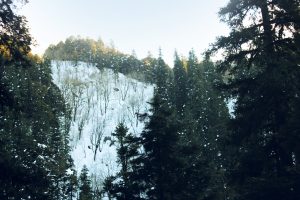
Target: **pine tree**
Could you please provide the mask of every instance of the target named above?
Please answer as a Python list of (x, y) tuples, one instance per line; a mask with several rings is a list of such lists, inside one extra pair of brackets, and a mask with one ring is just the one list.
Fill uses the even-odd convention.
[[(60, 120), (64, 115), (64, 101), (58, 89), (52, 82), (49, 70), (49, 63), (43, 62), (39, 63), (32, 58), (28, 57), (27, 64), (23, 62), (16, 64), (4, 65), (5, 75), (1, 81), (7, 84), (7, 88), (14, 99), (14, 103), (10, 106), (4, 104), (1, 108), (1, 135), (0, 139), (3, 144), (1, 153), (5, 154), (4, 160), (2, 160), (3, 164), (2, 177), (0, 181), (3, 191), (3, 198), (18, 198), (24, 196), (29, 196), (33, 199), (51, 199), (59, 193), (61, 197), (60, 188), (63, 187), (63, 180), (60, 181), (60, 187), (53, 187), (54, 183), (58, 181), (57, 175), (64, 176), (67, 165), (66, 161), (69, 152), (67, 148), (65, 151), (60, 151), (60, 156), (55, 155), (54, 149), (63, 149), (62, 141), (66, 141), (62, 133), (60, 127)], [(62, 170), (59, 173), (56, 169), (59, 163)], [(60, 139), (55, 142), (51, 139), (55, 137)]]
[(155, 64), (154, 69), (154, 74), (153, 72), (155, 87), (155, 93), (161, 97), (164, 101), (170, 101), (171, 75), (171, 71), (170, 69), (163, 59), (161, 49), (159, 51), (159, 56)]
[(103, 183), (103, 188), (102, 192), (105, 196), (106, 193), (108, 199), (110, 200), (113, 199), (113, 196), (115, 192), (114, 186), (113, 182), (115, 181), (115, 177), (113, 176), (109, 176), (107, 177), (106, 177)]
[(225, 103), (225, 97), (222, 92), (218, 91), (215, 85), (220, 79), (215, 72), (215, 68), (212, 62), (208, 61), (198, 63), (196, 56), (191, 51), (187, 65), (188, 72), (187, 89), (188, 97), (186, 103), (186, 107), (183, 122), (182, 134), (180, 138), (180, 144), (178, 147), (181, 153), (180, 156), (183, 163), (183, 167), (180, 173), (182, 185), (182, 199), (215, 199), (222, 198), (224, 192), (223, 188), (224, 182), (221, 181), (223, 172), (221, 159), (222, 151), (222, 147), (220, 143), (220, 139), (226, 136), (226, 123), (229, 117), (228, 110)]
[(80, 180), (80, 185), (79, 190), (80, 188), (79, 196), (79, 200), (92, 200), (93, 196), (92, 194), (91, 181), (88, 174), (89, 173), (87, 168), (84, 164), (82, 171), (81, 169)]
[(105, 182), (106, 190), (110, 195), (120, 200), (135, 199), (139, 199), (139, 189), (140, 188), (136, 187), (135, 180), (132, 179), (133, 171), (134, 167), (132, 161), (137, 157), (138, 153), (138, 147), (139, 149), (138, 141), (139, 139), (128, 132), (128, 128), (121, 122), (116, 128), (115, 132), (112, 134), (116, 139), (115, 143), (117, 150), (117, 155), (118, 159), (117, 161), (121, 168), (119, 172), (115, 176), (111, 176), (107, 178)]
[(72, 169), (71, 172), (72, 172), (68, 177), (66, 187), (67, 185), (66, 191), (67, 189), (66, 194), (67, 198), (65, 199), (72, 200), (75, 198), (77, 198), (78, 184), (77, 174), (76, 170)]
[(175, 199), (176, 195), (176, 184), (177, 182), (176, 173), (178, 169), (178, 165), (176, 157), (176, 146), (178, 139), (177, 124), (174, 115), (164, 100), (161, 100), (159, 96), (155, 95), (151, 104), (152, 106), (151, 112), (153, 113), (149, 119), (144, 130), (141, 135), (141, 142), (143, 151), (139, 157), (135, 161), (136, 164), (134, 169), (135, 177), (138, 181), (142, 189), (142, 194), (146, 194), (147, 198), (145, 199)]
[(150, 52), (149, 52), (147, 57), (142, 60), (144, 68), (145, 80), (145, 82), (154, 84), (155, 82), (155, 78), (154, 73), (157, 60), (152, 56)]
[(180, 117), (183, 117), (184, 109), (186, 105), (187, 99), (187, 74), (184, 65), (183, 61), (180, 59), (177, 53), (178, 52), (175, 52), (175, 56), (173, 72), (174, 76), (173, 84), (174, 92), (174, 102), (177, 112)]
[[(0, 2), (0, 24), (1, 28), (0, 51), (0, 141), (0, 153), (1, 157), (0, 162), (0, 199), (22, 199), (26, 198), (35, 199), (54, 199), (57, 193), (63, 186), (62, 180), (59, 188), (53, 188), (58, 173), (54, 170), (58, 162), (64, 164), (69, 151), (64, 151), (62, 158), (56, 158), (53, 149), (53, 143), (50, 142), (54, 135), (59, 136), (64, 141), (60, 127), (60, 120), (65, 114), (65, 107), (63, 98), (58, 89), (53, 83), (51, 77), (50, 63), (42, 61), (39, 57), (29, 54), (30, 48), (31, 38), (28, 32), (24, 18), (15, 14), (15, 1), (6, 0)], [(61, 171), (60, 174), (65, 174), (65, 171)]]
[(230, 189), (234, 191), (231, 195), (233, 199), (299, 199), (300, 195), (299, 188), (300, 173), (299, 168), (299, 145), (300, 140), (298, 132), (300, 126), (295, 126), (295, 117), (299, 116), (299, 97), (299, 60), (300, 56), (299, 52), (299, 0), (281, 0), (277, 1), (257, 0), (248, 1), (240, 0), (231, 0), (226, 7), (220, 10), (223, 21), (227, 22), (231, 29), (231, 33), (226, 37), (220, 37), (209, 53), (221, 50), (225, 58), (219, 62), (219, 68), (224, 74), (224, 88), (228, 90), (236, 101), (234, 115), (230, 126), (231, 134), (227, 141), (228, 150), (227, 155), (228, 166), (227, 167)]

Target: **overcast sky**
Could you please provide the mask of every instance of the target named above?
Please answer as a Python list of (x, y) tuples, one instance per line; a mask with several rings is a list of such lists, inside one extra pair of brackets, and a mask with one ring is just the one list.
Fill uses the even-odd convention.
[(20, 11), (27, 18), (31, 33), (38, 45), (32, 49), (35, 53), (42, 54), (47, 47), (51, 44), (55, 44), (71, 35), (87, 37), (96, 39), (100, 38), (108, 45), (112, 40), (116, 48), (126, 53), (130, 53), (134, 50), (139, 58), (145, 57), (149, 51), (156, 57), (160, 46), (164, 57), (169, 64), (172, 64), (175, 48), (182, 55), (187, 56), (189, 50), (193, 48), (199, 57), (210, 43), (214, 42), (217, 36), (224, 35), (228, 32), (226, 25), (220, 22), (217, 13), (220, 8), (226, 5), (229, 0), (29, 0), (29, 3), (24, 6)]

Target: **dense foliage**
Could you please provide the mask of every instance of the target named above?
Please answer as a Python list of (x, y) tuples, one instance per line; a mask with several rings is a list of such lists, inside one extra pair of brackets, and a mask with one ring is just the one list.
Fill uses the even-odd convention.
[(231, 27), (231, 32), (228, 37), (220, 37), (209, 53), (223, 51), (224, 59), (217, 65), (225, 77), (223, 88), (227, 90), (236, 101), (234, 117), (229, 125), (230, 134), (226, 142), (228, 146), (227, 159), (227, 174), (228, 182), (233, 193), (232, 199), (299, 199), (300, 174), (299, 167), (299, 127), (296, 122), (299, 118), (299, 74), (299, 60), (300, 56), (299, 29), (300, 22), (299, 1), (295, 0), (280, 0), (276, 1), (258, 0), (245, 1), (241, 0), (231, 0), (227, 6), (219, 11), (222, 18)]
[(50, 63), (28, 54), (30, 49), (31, 39), (28, 33), (24, 19), (13, 12), (14, 6), (13, 1), (1, 1), (1, 10), (0, 14), (1, 20), (1, 34), (0, 77), (0, 177), (0, 199), (64, 199), (68, 196), (69, 180), (70, 176), (65, 172), (72, 167), (72, 161), (69, 155), (68, 138), (68, 134), (63, 127), (62, 123), (62, 119), (66, 117), (64, 100), (57, 86), (53, 84), (50, 69)]
[[(142, 150), (136, 165), (136, 171), (141, 190), (140, 199), (298, 199), (300, 195), (299, 191), (300, 177), (298, 162), (299, 158), (299, 128), (296, 122), (299, 118), (299, 35), (299, 1), (257, 1), (232, 0), (220, 12), (222, 19), (230, 25), (232, 32), (226, 37), (220, 37), (207, 53), (209, 55), (220, 52), (225, 57), (215, 65), (207, 59), (200, 64), (191, 50), (188, 60), (180, 59), (176, 53), (174, 67), (170, 75), (164, 69), (162, 60), (159, 63), (153, 73), (156, 78), (156, 92), (152, 104), (153, 109), (145, 128), (140, 137)], [(226, 100), (234, 102), (234, 109), (230, 117), (225, 104)], [(171, 123), (180, 124), (179, 128), (172, 128)], [(176, 115), (168, 114), (171, 110), (175, 111)]]
[(229, 119), (229, 115), (225, 101), (225, 95), (215, 88), (221, 77), (216, 76), (213, 63), (207, 61), (199, 63), (191, 50), (189, 61), (175, 56), (175, 66), (172, 70), (167, 68), (162, 58), (158, 58), (160, 65), (157, 65), (154, 74), (156, 86), (154, 98), (150, 105), (152, 106), (151, 115), (147, 115), (145, 129), (139, 136), (133, 136), (127, 133), (127, 129), (122, 124), (118, 126), (114, 135), (117, 136), (118, 155), (121, 171), (114, 177), (108, 177), (105, 184), (105, 189), (111, 197), (119, 199), (139, 199), (213, 199), (224, 198), (226, 194), (224, 187), (224, 169), (222, 165), (223, 157), (223, 145), (218, 141), (227, 136), (226, 125)]
[(91, 185), (91, 181), (89, 176), (88, 174), (88, 170), (86, 166), (84, 165), (80, 175), (80, 180), (79, 178), (80, 184), (79, 190), (80, 190), (79, 196), (79, 200), (91, 200), (93, 197)]
[(96, 41), (92, 39), (70, 36), (72, 37), (67, 38), (64, 42), (60, 42), (56, 45), (51, 45), (45, 50), (44, 57), (52, 60), (73, 61), (75, 65), (79, 62), (85, 62), (89, 63), (94, 64), (100, 69), (107, 68), (112, 68), (115, 72), (119, 72), (136, 79), (141, 81), (153, 83), (153, 73), (154, 67), (158, 61), (150, 55), (146, 59), (142, 60), (137, 59), (134, 50), (131, 55), (124, 54), (119, 51), (113, 46), (108, 46), (100, 39)]

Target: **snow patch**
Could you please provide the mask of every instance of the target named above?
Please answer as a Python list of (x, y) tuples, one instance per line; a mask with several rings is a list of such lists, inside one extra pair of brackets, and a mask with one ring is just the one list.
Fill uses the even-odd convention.
[(119, 122), (125, 123), (131, 133), (136, 134), (140, 134), (144, 126), (137, 118), (139, 113), (144, 113), (149, 112), (150, 105), (148, 103), (153, 96), (154, 87), (152, 85), (143, 83), (125, 76), (119, 73), (115, 73), (110, 69), (106, 69), (100, 70), (93, 65), (81, 62), (75, 64), (71, 62), (52, 61), (52, 75), (54, 82), (60, 89), (66, 101), (70, 107), (72, 120), (69, 134), (71, 149), (71, 155), (74, 160), (75, 168), (79, 174), (85, 164), (89, 170), (94, 184), (101, 184), (104, 178), (115, 173), (118, 168), (116, 161), (116, 150), (114, 146), (110, 146), (110, 142), (111, 134)]

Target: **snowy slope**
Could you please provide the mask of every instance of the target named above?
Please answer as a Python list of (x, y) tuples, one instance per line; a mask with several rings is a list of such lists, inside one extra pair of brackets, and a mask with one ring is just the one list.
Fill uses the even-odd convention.
[(75, 167), (79, 174), (84, 164), (90, 171), (94, 185), (101, 183), (106, 176), (111, 175), (116, 171), (118, 167), (116, 163), (116, 151), (114, 146), (110, 146), (110, 141), (103, 142), (110, 136), (119, 122), (124, 122), (131, 133), (138, 134), (142, 131), (144, 124), (138, 121), (135, 113), (141, 113), (148, 112), (149, 106), (146, 102), (150, 101), (153, 95), (153, 86), (145, 84), (129, 78), (119, 73), (115, 73), (109, 69), (100, 70), (92, 65), (80, 62), (76, 65), (71, 62), (66, 62), (52, 61), (52, 72), (54, 81), (61, 90), (71, 109), (72, 122), (70, 132), (70, 142), (72, 150), (71, 154), (74, 160)]

